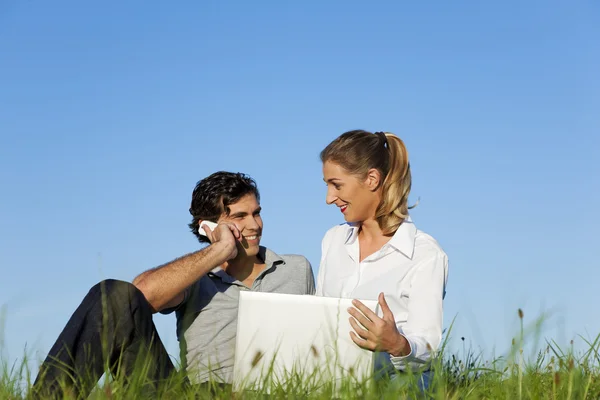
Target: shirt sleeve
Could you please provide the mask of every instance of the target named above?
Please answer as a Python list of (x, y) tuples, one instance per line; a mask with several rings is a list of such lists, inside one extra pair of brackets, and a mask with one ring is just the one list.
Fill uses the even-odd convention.
[(447, 256), (443, 253), (434, 255), (416, 266), (417, 270), (412, 278), (408, 309), (408, 316), (407, 323), (402, 327), (398, 327), (399, 332), (405, 337), (410, 346), (410, 353), (405, 356), (389, 358), (396, 369), (402, 370), (419, 368), (429, 361), (440, 345), (442, 336), (443, 312), (443, 301), (447, 281), (448, 261)]
[(184, 298), (181, 303), (175, 306), (168, 308), (162, 309), (164, 310), (158, 311), (162, 314), (167, 315), (173, 312), (178, 310), (186, 304), (189, 299), (192, 289), (196, 286), (196, 282), (186, 288), (184, 291)]
[(331, 242), (331, 238), (333, 235), (333, 231), (338, 227), (333, 227), (326, 232), (322, 240), (321, 249), (321, 257), (317, 277), (316, 296), (324, 296), (324, 289), (325, 267), (325, 263), (327, 252)]
[(307, 272), (306, 285), (306, 294), (313, 295), (315, 294), (315, 280), (313, 271), (310, 263), (307, 259), (307, 269), (306, 274)]

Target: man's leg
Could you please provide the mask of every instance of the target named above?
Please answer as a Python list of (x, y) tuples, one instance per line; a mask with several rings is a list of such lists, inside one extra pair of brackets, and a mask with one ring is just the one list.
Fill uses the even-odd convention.
[(71, 388), (79, 395), (86, 397), (102, 375), (107, 367), (112, 371), (127, 376), (131, 374), (136, 362), (142, 357), (147, 361), (144, 373), (149, 380), (156, 382), (168, 377), (175, 369), (160, 339), (152, 318), (151, 308), (141, 291), (130, 283), (116, 280), (106, 280), (92, 287), (63, 330), (41, 366), (34, 385), (34, 392), (38, 393), (59, 394), (64, 386)]

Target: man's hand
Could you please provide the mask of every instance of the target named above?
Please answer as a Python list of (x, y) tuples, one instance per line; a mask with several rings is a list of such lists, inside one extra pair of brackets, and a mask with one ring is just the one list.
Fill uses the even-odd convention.
[(212, 244), (222, 247), (225, 257), (224, 262), (232, 259), (236, 257), (238, 253), (237, 247), (236, 245), (237, 241), (241, 240), (241, 234), (235, 225), (231, 223), (221, 223), (212, 231), (205, 225), (202, 227), (211, 243)]
[[(410, 353), (410, 346), (404, 336), (399, 333), (395, 323), (394, 316), (386, 302), (383, 293), (380, 293), (378, 300), (383, 313), (383, 318), (378, 317), (375, 313), (358, 300), (353, 300), (353, 305), (357, 308), (349, 308), (348, 311), (352, 316), (349, 321), (355, 332), (350, 332), (351, 338), (359, 347), (373, 351), (384, 351), (395, 357), (406, 355)], [(364, 328), (360, 326), (358, 322), (364, 326)]]

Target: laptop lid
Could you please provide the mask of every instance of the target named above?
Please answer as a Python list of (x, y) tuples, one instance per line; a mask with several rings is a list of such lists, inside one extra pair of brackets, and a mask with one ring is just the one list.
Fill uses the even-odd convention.
[[(271, 382), (285, 385), (289, 379), (297, 380), (299, 375), (306, 382), (316, 387), (326, 382), (337, 381), (351, 376), (360, 379), (369, 377), (373, 371), (374, 353), (360, 348), (352, 340), (349, 334), (352, 329), (347, 310), (351, 305), (352, 299), (345, 299), (305, 295), (297, 295), (243, 291), (240, 292), (233, 380), (234, 390), (247, 389), (267, 389)], [(368, 307), (380, 315), (377, 300), (360, 300)]]

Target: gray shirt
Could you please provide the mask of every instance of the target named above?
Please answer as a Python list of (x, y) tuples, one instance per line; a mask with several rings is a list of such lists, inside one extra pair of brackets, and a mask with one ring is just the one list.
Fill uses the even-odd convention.
[(232, 379), (237, 323), (239, 293), (243, 290), (291, 294), (314, 294), (315, 290), (313, 273), (310, 263), (305, 257), (298, 255), (279, 255), (261, 246), (259, 256), (265, 261), (266, 267), (258, 276), (250, 288), (229, 275), (220, 266), (214, 269), (186, 290), (184, 300), (178, 307), (161, 311), (166, 314), (176, 311), (177, 323), (177, 333), (180, 344), (181, 359), (191, 383), (201, 383), (210, 379), (218, 382), (231, 383)]

